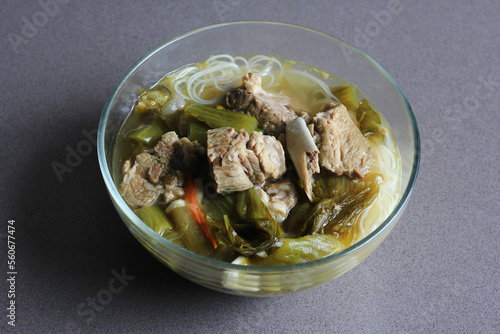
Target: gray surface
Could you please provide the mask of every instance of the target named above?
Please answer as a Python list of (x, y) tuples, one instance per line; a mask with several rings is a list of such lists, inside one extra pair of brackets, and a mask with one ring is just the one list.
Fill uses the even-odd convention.
[[(0, 331), (35, 332), (158, 332), (181, 333), (217, 332), (298, 333), (322, 332), (365, 333), (499, 333), (499, 173), (500, 37), (500, 1), (401, 1), (402, 10), (377, 29), (372, 12), (384, 11), (391, 0), (329, 3), (325, 1), (264, 2), (229, 0), (159, 3), (68, 1), (44, 22), (43, 14), (37, 16), (42, 26), (14, 51), (8, 33), (22, 34), (23, 18), (30, 20), (44, 7), (37, 1), (2, 1), (0, 5), (1, 157), (2, 188), (0, 261), (3, 275), (7, 272), (6, 220), (16, 219), (17, 282), (15, 330), (6, 324), (7, 287), (1, 278)], [(326, 285), (298, 294), (274, 298), (246, 298), (220, 294), (186, 281), (158, 263), (138, 244), (121, 222), (109, 200), (98, 168), (96, 148), (59, 182), (51, 165), (55, 161), (65, 164), (66, 148), (76, 148), (85, 138), (81, 131), (95, 129), (107, 97), (123, 74), (147, 51), (180, 33), (209, 24), (240, 20), (272, 20), (304, 25), (338, 37), (366, 52), (394, 77), (412, 105), (421, 130), (423, 158), (418, 182), (404, 216), (386, 241), (358, 267)], [(135, 277), (91, 318), (89, 313), (78, 314), (80, 305), (105, 293), (113, 273), (122, 270)], [(363, 45), (358, 33), (368, 26), (373, 29)], [(489, 85), (480, 84), (483, 78), (490, 81)]]

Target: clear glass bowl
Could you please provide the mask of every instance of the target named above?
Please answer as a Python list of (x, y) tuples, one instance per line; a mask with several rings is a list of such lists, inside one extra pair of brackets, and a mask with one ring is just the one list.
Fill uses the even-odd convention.
[[(408, 201), (416, 180), (420, 156), (420, 145), (417, 124), (410, 106), (400, 89), (388, 73), (369, 57), (339, 39), (317, 31), (293, 25), (268, 22), (235, 22), (201, 28), (172, 39), (150, 52), (134, 65), (118, 84), (104, 108), (99, 127), (98, 138), (98, 152), (100, 167), (113, 204), (127, 227), (145, 248), (172, 270), (190, 280), (208, 288), (231, 294), (260, 296), (279, 295), (302, 291), (327, 282), (353, 268), (371, 253), (386, 238), (401, 216)], [(119, 167), (114, 149), (119, 130), (129, 114), (140, 87), (150, 87), (167, 73), (187, 64), (205, 60), (211, 55), (224, 53), (234, 55), (249, 55), (262, 54), (288, 58), (309, 64), (332, 73), (357, 86), (374, 104), (382, 113), (391, 126), (400, 149), (402, 169), (401, 197), (393, 212), (378, 228), (360, 242), (340, 252), (318, 260), (302, 264), (271, 267), (240, 266), (211, 259), (192, 253), (162, 238), (141, 221), (126, 204), (117, 190), (119, 180), (112, 178)]]

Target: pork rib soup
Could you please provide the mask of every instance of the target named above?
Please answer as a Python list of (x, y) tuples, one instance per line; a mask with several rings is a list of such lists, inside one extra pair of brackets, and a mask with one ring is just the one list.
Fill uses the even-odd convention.
[(329, 73), (291, 60), (262, 55), (247, 57), (242, 56), (216, 55), (201, 63), (186, 66), (168, 74), (153, 87), (141, 89), (128, 118), (122, 128), (116, 144), (121, 170), (116, 176), (120, 194), (141, 220), (161, 236), (197, 254), (224, 261), (244, 265), (281, 265), (301, 263), (325, 257), (355, 244), (374, 230), (387, 218), (399, 199), (401, 168), (398, 148), (388, 124), (373, 104), (354, 86)]

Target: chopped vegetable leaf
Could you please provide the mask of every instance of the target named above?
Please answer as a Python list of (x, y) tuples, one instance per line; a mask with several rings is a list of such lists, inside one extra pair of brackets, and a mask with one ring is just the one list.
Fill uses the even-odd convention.
[(170, 95), (168, 89), (165, 87), (160, 85), (152, 89), (141, 89), (141, 93), (135, 107), (134, 111), (141, 113), (145, 113), (154, 110), (159, 111), (164, 104), (169, 100)]
[(231, 218), (237, 218), (235, 210), (236, 198), (235, 194), (226, 194), (224, 195), (220, 194), (216, 194), (218, 195), (204, 196), (202, 203), (204, 211), (207, 213), (207, 220), (209, 215), (214, 221), (221, 222), (223, 221), (223, 217), (226, 213)]
[(348, 85), (344, 86), (340, 86), (334, 87), (331, 90), (333, 95), (335, 95), (343, 105), (345, 105), (348, 110), (350, 111), (354, 111), (358, 108), (359, 101), (357, 97), (356, 87), (352, 85)]
[(165, 122), (171, 121), (171, 119), (182, 112), (186, 105), (186, 102), (183, 97), (174, 90), (169, 100), (158, 110), (156, 110), (157, 115)]
[(291, 211), (289, 215), (287, 220), (286, 220), (284, 228), (288, 235), (292, 235), (295, 237), (300, 236), (304, 227), (304, 224), (309, 216), (310, 212), (314, 205), (308, 201), (301, 204), (295, 206)]
[(371, 107), (369, 102), (364, 98), (360, 103), (358, 109), (356, 113), (356, 118), (360, 125), (360, 131), (366, 136), (370, 136), (375, 135), (384, 137), (383, 132), (380, 131), (381, 127), (381, 121), (380, 117), (375, 110)]
[(380, 178), (376, 175), (371, 175), (366, 177), (363, 181), (355, 180), (351, 180), (345, 177), (333, 176), (321, 179), (313, 187), (316, 198), (317, 203), (308, 214), (308, 218), (305, 222), (299, 235), (318, 234), (348, 233), (356, 220), (355, 218), (364, 212), (373, 202), (378, 192)]
[(243, 192), (238, 193), (236, 207), (240, 219), (230, 219), (227, 214), (223, 215), (224, 227), (228, 238), (236, 251), (241, 254), (247, 256), (254, 254), (261, 251), (267, 251), (278, 241), (283, 237), (284, 233), (280, 225), (272, 217), (267, 208), (258, 195), (253, 187)]
[(252, 219), (238, 223), (232, 223), (227, 215), (224, 215), (224, 225), (227, 232), (227, 235), (234, 249), (239, 253), (245, 256), (249, 256), (258, 252), (269, 250), (279, 239), (276, 237), (283, 234), (278, 231), (281, 229), (275, 221), (266, 218), (256, 219)]

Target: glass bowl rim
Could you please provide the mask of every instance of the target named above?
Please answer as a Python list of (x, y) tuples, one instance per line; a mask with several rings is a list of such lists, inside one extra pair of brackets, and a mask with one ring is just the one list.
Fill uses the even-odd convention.
[[(130, 68), (115, 87), (104, 107), (100, 120), (98, 130), (98, 158), (101, 171), (108, 191), (113, 200), (139, 231), (143, 233), (154, 242), (161, 245), (170, 251), (199, 265), (207, 266), (224, 271), (236, 271), (259, 275), (296, 272), (301, 272), (312, 267), (319, 267), (349, 255), (368, 244), (389, 227), (394, 220), (405, 207), (414, 188), (419, 169), (420, 155), (420, 136), (415, 116), (408, 101), (398, 85), (390, 75), (376, 62), (370, 57), (354, 47), (338, 38), (314, 29), (287, 23), (263, 21), (235, 21), (211, 25), (192, 30), (177, 36), (158, 46), (147, 53)], [(261, 25), (278, 26), (302, 30), (325, 37), (348, 48), (362, 57), (385, 77), (388, 82), (394, 87), (396, 92), (404, 103), (406, 111), (410, 119), (413, 132), (414, 148), (414, 156), (412, 168), (408, 184), (395, 208), (382, 224), (359, 242), (337, 253), (316, 260), (303, 263), (278, 266), (246, 266), (225, 262), (202, 256), (187, 250), (167, 240), (152, 230), (136, 216), (120, 195), (112, 177), (106, 161), (105, 142), (105, 131), (111, 108), (114, 101), (123, 85), (136, 70), (148, 59), (162, 49), (192, 35), (214, 29), (227, 27), (235, 25)]]

